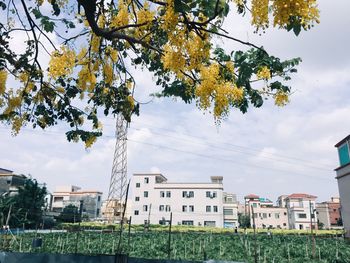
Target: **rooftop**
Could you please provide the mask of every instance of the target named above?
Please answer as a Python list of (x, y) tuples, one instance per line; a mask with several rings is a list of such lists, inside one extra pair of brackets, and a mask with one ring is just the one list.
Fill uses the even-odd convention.
[(304, 199), (315, 199), (318, 197), (313, 195), (302, 193), (294, 193), (290, 195), (286, 198), (292, 199), (291, 198), (299, 199), (303, 198)]
[(247, 199), (251, 199), (254, 198), (255, 199), (259, 199), (259, 196), (254, 194), (249, 194), (243, 198)]

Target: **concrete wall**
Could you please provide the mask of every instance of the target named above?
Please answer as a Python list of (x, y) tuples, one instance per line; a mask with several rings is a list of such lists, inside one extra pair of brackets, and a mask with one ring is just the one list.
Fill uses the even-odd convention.
[[(350, 238), (350, 175), (346, 175), (339, 178), (338, 179), (338, 185), (341, 203), (341, 214), (343, 222), (343, 225), (346, 231), (346, 237)], [(349, 167), (344, 167), (350, 169), (350, 165), (347, 166)]]

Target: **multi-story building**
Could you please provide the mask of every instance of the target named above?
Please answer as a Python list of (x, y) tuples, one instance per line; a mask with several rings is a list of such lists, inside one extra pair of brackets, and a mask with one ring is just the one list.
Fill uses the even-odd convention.
[(299, 193), (295, 193), (288, 196), (284, 199), (286, 206), (288, 210), (288, 214), (289, 228), (292, 229), (310, 229), (310, 227), (317, 228), (317, 222), (316, 205), (315, 201), (317, 197), (309, 194)]
[(238, 204), (236, 195), (224, 192), (223, 195), (223, 208), (224, 224), (224, 228), (234, 228), (238, 227)]
[(288, 229), (288, 219), (287, 208), (283, 207), (278, 207), (274, 206), (272, 201), (267, 198), (262, 198), (254, 194), (252, 194), (245, 196), (245, 202), (246, 212), (250, 217), (251, 225), (253, 226), (255, 221), (256, 228), (275, 228)]
[(336, 173), (336, 178), (338, 182), (338, 186), (341, 203), (341, 214), (344, 228), (346, 232), (345, 235), (348, 238), (350, 238), (350, 134), (346, 137), (335, 145), (338, 151), (339, 163), (339, 167), (335, 169)]
[(340, 206), (340, 199), (336, 197), (332, 197), (330, 202), (328, 201), (316, 204), (316, 209), (317, 213), (318, 221), (323, 224), (323, 228), (328, 229), (334, 228), (338, 228), (340, 223), (341, 223)]
[(74, 186), (64, 186), (56, 188), (52, 195), (52, 211), (58, 213), (62, 212), (64, 207), (71, 204), (79, 208), (82, 200), (83, 207), (82, 214), (88, 216), (89, 219), (94, 219), (100, 216), (101, 211), (102, 199), (101, 201), (102, 196), (102, 192), (96, 191), (82, 191), (80, 187)]
[(223, 177), (219, 176), (215, 176), (211, 177), (211, 182), (207, 183), (174, 183), (168, 182), (166, 177), (161, 174), (134, 174), (131, 181), (132, 224), (142, 224), (146, 223), (155, 224), (165, 224), (169, 222), (170, 218), (170, 213), (172, 213), (172, 223), (179, 225), (209, 226), (222, 227), (226, 226), (231, 227), (236, 227), (238, 222), (237, 215), (237, 207), (234, 203), (237, 201), (234, 195), (223, 192)]
[(13, 195), (17, 193), (18, 192), (18, 188), (24, 185), (27, 178), (26, 176), (14, 174), (13, 171), (1, 168), (0, 169), (0, 195), (7, 193), (11, 195)]

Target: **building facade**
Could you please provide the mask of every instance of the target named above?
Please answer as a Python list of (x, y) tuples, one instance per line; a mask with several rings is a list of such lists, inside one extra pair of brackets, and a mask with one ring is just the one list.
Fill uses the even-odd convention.
[(316, 204), (316, 212), (317, 210), (318, 221), (323, 224), (323, 228), (328, 229), (335, 228), (339, 228), (341, 224), (340, 203), (340, 199), (332, 196), (331, 201), (328, 201)]
[(14, 195), (18, 192), (18, 188), (24, 185), (27, 178), (27, 176), (14, 174), (13, 171), (2, 168), (0, 168), (0, 195), (6, 193), (10, 195)]
[(348, 238), (350, 238), (350, 135), (349, 135), (335, 145), (338, 151), (339, 163), (339, 167), (335, 169), (336, 173), (336, 177), (338, 184), (339, 193), (341, 202), (341, 215), (344, 228), (346, 232), (345, 235)]
[(62, 212), (64, 207), (71, 204), (79, 208), (81, 200), (83, 203), (83, 209), (82, 214), (86, 216), (90, 219), (94, 219), (100, 217), (101, 212), (102, 198), (102, 192), (96, 191), (82, 191), (80, 187), (74, 186), (63, 186), (57, 188), (52, 194), (52, 209), (51, 207), (52, 212), (58, 213)]
[(223, 177), (217, 176), (211, 177), (211, 182), (207, 183), (174, 183), (168, 182), (166, 177), (161, 174), (134, 174), (131, 181), (131, 208), (132, 224), (143, 224), (147, 223), (154, 224), (168, 224), (170, 219), (170, 213), (172, 213), (172, 225), (179, 225), (207, 226), (216, 227), (236, 227), (238, 223), (236, 199), (235, 195), (229, 194), (223, 192)]
[(273, 202), (267, 198), (262, 198), (254, 194), (251, 194), (244, 197), (245, 201), (246, 212), (250, 217), (250, 222), (252, 227), (255, 223), (256, 228), (271, 228), (288, 229), (289, 225), (288, 220), (287, 208), (274, 206)]
[(288, 215), (289, 227), (291, 229), (301, 229), (300, 230), (313, 228), (317, 228), (317, 222), (316, 203), (315, 201), (317, 197), (309, 194), (299, 193), (295, 193), (288, 196), (284, 199), (288, 211)]

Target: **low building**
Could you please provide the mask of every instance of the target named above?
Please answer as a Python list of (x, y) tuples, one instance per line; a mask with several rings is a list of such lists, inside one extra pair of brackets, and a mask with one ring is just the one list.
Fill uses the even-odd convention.
[(344, 228), (346, 232), (345, 235), (348, 238), (350, 238), (350, 134), (346, 137), (335, 145), (338, 151), (339, 163), (339, 167), (335, 169), (336, 173), (336, 177), (338, 184), (339, 193), (341, 202), (341, 215)]
[(289, 228), (292, 229), (300, 229), (300, 230), (304, 229), (317, 228), (316, 202), (315, 201), (317, 197), (313, 195), (301, 193), (294, 193), (285, 198), (286, 206), (288, 210), (288, 214)]
[[(176, 183), (168, 182), (167, 178), (160, 174), (134, 174), (131, 182), (132, 224), (142, 224), (146, 223), (155, 224), (167, 224), (170, 219), (170, 215), (172, 212), (172, 224), (177, 225), (210, 226), (213, 227), (234, 227), (238, 224), (236, 199), (234, 195), (223, 192), (223, 177), (219, 176), (211, 176), (211, 182), (205, 183), (186, 183), (182, 182)], [(224, 206), (226, 210), (224, 214)]]
[(287, 208), (274, 206), (273, 202), (267, 198), (262, 198), (254, 194), (250, 194), (250, 195), (245, 196), (246, 215), (247, 213), (250, 217), (250, 222), (252, 227), (255, 223), (256, 228), (271, 228), (288, 229), (289, 225), (288, 224), (288, 219)]
[(334, 228), (338, 228), (341, 224), (340, 205), (340, 199), (332, 196), (331, 201), (328, 201), (316, 204), (316, 209), (319, 223), (323, 224), (323, 228), (328, 229)]
[(25, 175), (18, 175), (13, 173), (13, 171), (2, 168), (0, 168), (0, 195), (7, 193), (11, 195), (15, 195), (18, 191), (18, 188), (24, 185), (27, 178)]
[(94, 219), (100, 217), (101, 211), (102, 199), (102, 192), (96, 191), (95, 190), (89, 191), (82, 191), (80, 187), (74, 186), (63, 186), (57, 188), (52, 194), (52, 211), (58, 213), (62, 212), (64, 207), (71, 204), (79, 208), (81, 200), (83, 203), (83, 207), (82, 214), (86, 216), (90, 219)]

